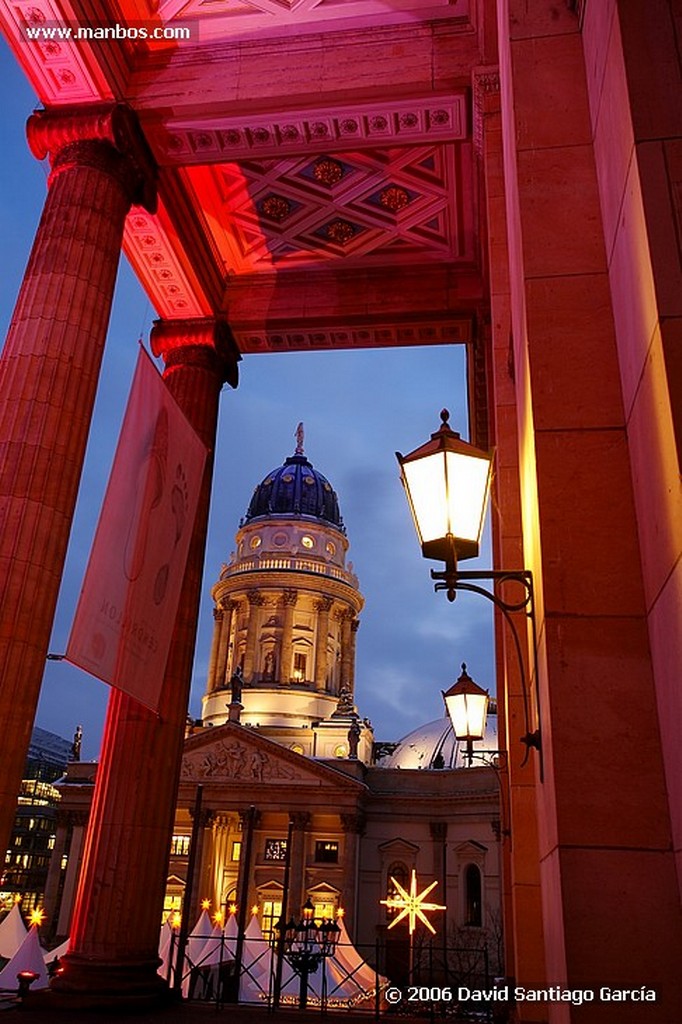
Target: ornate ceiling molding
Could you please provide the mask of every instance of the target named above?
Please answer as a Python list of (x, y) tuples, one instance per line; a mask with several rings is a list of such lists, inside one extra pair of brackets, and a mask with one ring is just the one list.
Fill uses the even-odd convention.
[(391, 322), (387, 320), (379, 324), (368, 324), (351, 327), (322, 328), (288, 325), (287, 329), (269, 329), (257, 330), (233, 326), (233, 334), (242, 353), (272, 352), (278, 351), (330, 350), (450, 344), (470, 342), (472, 335), (472, 324), (469, 318), (451, 318), (441, 322), (433, 318), (426, 317), (418, 322), (407, 324), (401, 321)]
[(254, 158), (282, 157), (314, 151), (335, 152), (342, 150), (462, 140), (467, 134), (466, 99), (464, 93), (437, 97), (351, 105), (320, 110), (295, 110), (280, 114), (219, 116), (207, 120), (190, 122), (166, 116), (162, 123), (145, 122), (147, 138), (158, 162), (163, 165), (202, 165)]

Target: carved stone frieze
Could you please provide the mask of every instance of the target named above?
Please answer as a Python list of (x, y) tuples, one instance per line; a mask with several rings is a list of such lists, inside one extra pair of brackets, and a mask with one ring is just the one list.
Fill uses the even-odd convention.
[(274, 779), (294, 779), (301, 778), (301, 774), (282, 761), (274, 760), (267, 752), (247, 746), (234, 739), (226, 739), (213, 744), (207, 750), (188, 753), (183, 758), (181, 777), (183, 781), (219, 778), (225, 778), (255, 781), (262, 781)]

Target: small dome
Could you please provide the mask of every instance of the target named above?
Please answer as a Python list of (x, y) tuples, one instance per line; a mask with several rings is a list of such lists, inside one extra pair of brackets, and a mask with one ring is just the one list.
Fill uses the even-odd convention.
[[(419, 727), (401, 739), (392, 754), (381, 761), (380, 767), (410, 769), (461, 768), (467, 767), (465, 757), (466, 743), (456, 740), (449, 718), (444, 717)], [(474, 751), (492, 757), (498, 750), (497, 715), (489, 710), (484, 738), (473, 743)], [(473, 767), (481, 766), (481, 761), (474, 760)]]
[(327, 479), (315, 469), (303, 453), (298, 451), (286, 460), (284, 464), (267, 475), (254, 491), (244, 522), (249, 522), (260, 517), (310, 517), (332, 526), (345, 533), (336, 493)]

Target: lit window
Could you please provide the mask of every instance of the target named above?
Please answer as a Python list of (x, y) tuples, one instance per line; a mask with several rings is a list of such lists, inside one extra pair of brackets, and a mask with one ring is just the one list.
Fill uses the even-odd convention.
[(256, 549), (261, 546), (262, 542), (260, 536), (255, 535), (251, 538), (250, 542), (250, 546), (252, 549)]
[(335, 903), (331, 900), (325, 900), (321, 901), (314, 901), (313, 905), (314, 907), (313, 917), (316, 922), (321, 922), (325, 920), (330, 921), (334, 921), (336, 914), (336, 908)]
[(327, 553), (331, 556), (334, 556), (336, 549), (335, 545), (331, 542), (327, 542), (326, 545), (326, 549)]
[(239, 862), (241, 855), (241, 841), (233, 841), (231, 851), (231, 860), (234, 862)]
[(312, 549), (315, 545), (314, 539), (308, 535), (304, 535), (301, 539), (302, 546), (308, 549)]
[(262, 905), (261, 920), (261, 930), (264, 938), (269, 941), (275, 938), (274, 928), (281, 916), (282, 904), (280, 900), (264, 900)]
[(275, 839), (271, 838), (266, 840), (265, 844), (264, 859), (267, 861), (273, 861), (282, 862), (286, 860), (287, 844), (287, 839)]
[(338, 842), (332, 841), (317, 841), (315, 844), (315, 861), (325, 863), (338, 863), (338, 857), (339, 849)]
[(63, 854), (61, 858), (60, 864), (60, 868), (63, 872), (66, 868), (68, 863), (68, 856), (67, 854)]
[(334, 749), (334, 756), (337, 758), (345, 758), (348, 753), (348, 749), (347, 745), (343, 743), (338, 743)]
[(171, 856), (185, 857), (189, 856), (190, 836), (186, 835), (173, 835), (171, 846)]
[(295, 652), (293, 660), (293, 678), (297, 681), (303, 681), (306, 677), (306, 671), (307, 661), (306, 654), (299, 652)]

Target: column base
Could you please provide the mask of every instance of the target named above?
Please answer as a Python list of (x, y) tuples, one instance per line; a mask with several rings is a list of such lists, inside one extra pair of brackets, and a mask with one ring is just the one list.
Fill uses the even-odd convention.
[(101, 1008), (128, 1010), (160, 1007), (172, 1002), (176, 997), (165, 981), (157, 972), (160, 960), (126, 962), (98, 960), (73, 954), (66, 954), (61, 962), (62, 971), (50, 981), (50, 989), (42, 992), (30, 993), (24, 1004), (28, 1008), (44, 1007), (59, 1010), (73, 1009), (73, 1011)]

